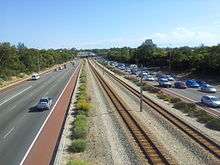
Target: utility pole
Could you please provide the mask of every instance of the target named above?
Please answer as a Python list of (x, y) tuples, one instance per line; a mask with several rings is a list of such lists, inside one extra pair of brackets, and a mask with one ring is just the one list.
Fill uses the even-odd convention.
[(143, 108), (143, 64), (141, 64), (141, 73), (140, 86), (140, 112), (142, 112)]

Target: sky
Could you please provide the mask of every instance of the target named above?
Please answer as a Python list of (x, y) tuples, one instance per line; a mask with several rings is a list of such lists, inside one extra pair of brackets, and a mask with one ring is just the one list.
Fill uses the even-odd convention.
[(202, 44), (208, 45), (215, 45), (220, 43), (220, 0), (0, 0), (0, 42), (10, 42), (14, 44), (21, 42), (29, 47), (40, 48), (70, 48), (74, 47), (78, 49), (82, 49), (120, 47), (126, 46), (133, 47), (137, 47), (146, 39), (153, 39), (154, 43), (161, 47), (198, 46)]

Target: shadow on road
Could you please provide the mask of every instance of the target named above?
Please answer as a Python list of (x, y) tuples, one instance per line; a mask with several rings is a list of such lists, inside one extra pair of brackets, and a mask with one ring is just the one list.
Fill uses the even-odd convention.
[(37, 109), (35, 105), (34, 107), (29, 108), (29, 111), (27, 112), (31, 113), (42, 112), (42, 110)]

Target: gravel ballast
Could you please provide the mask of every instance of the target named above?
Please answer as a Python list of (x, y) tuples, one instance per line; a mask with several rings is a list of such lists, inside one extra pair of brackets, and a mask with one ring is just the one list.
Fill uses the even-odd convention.
[(123, 130), (117, 122), (117, 120), (114, 114), (115, 110), (113, 105), (109, 104), (109, 101), (101, 90), (101, 89), (97, 82), (88, 69), (88, 64), (86, 64), (87, 75), (88, 77), (89, 90), (93, 107), (89, 115), (89, 127), (88, 142), (88, 146), (86, 150), (84, 155), (82, 156), (84, 160), (88, 160), (92, 164), (126, 164), (124, 165), (133, 164), (142, 164), (139, 159), (136, 155), (132, 147), (129, 143), (125, 137)]

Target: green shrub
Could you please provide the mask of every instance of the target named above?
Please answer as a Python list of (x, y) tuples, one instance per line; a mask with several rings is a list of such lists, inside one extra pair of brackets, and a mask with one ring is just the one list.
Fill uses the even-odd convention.
[(171, 98), (167, 95), (163, 93), (158, 93), (157, 96), (159, 99), (163, 99), (165, 101), (170, 101)]
[(20, 78), (24, 78), (25, 76), (25, 74), (23, 73), (19, 73), (18, 76)]
[(137, 83), (140, 81), (137, 79), (133, 79), (132, 82), (136, 84)]
[(74, 138), (85, 138), (88, 131), (88, 124), (86, 116), (82, 114), (78, 114), (73, 124), (75, 126), (71, 128), (73, 135)]
[(193, 103), (188, 103), (181, 101), (173, 104), (175, 105), (173, 107), (176, 109), (178, 109), (185, 113), (190, 113), (191, 111), (195, 111), (196, 109), (196, 105)]
[(172, 97), (171, 96), (170, 102), (173, 103), (177, 103), (181, 101), (181, 99), (180, 98)]
[(79, 92), (86, 91), (86, 84), (81, 84), (79, 88), (79, 91), (81, 91)]
[(143, 90), (146, 91), (147, 91), (151, 93), (159, 93), (161, 90), (159, 88), (145, 84), (144, 83)]
[(211, 116), (206, 113), (207, 114), (200, 115), (197, 117), (197, 121), (201, 123), (206, 123), (213, 119)]
[(211, 129), (220, 131), (220, 119), (214, 118), (212, 119), (206, 123), (206, 127), (210, 128)]
[(69, 151), (72, 152), (76, 153), (83, 152), (85, 150), (86, 146), (86, 140), (82, 139), (76, 139), (76, 141), (75, 139), (69, 147)]
[(76, 107), (78, 110), (89, 111), (91, 108), (91, 104), (85, 99), (81, 99), (77, 101)]
[(207, 114), (205, 111), (196, 109), (195, 111), (191, 111), (189, 114), (189, 116), (193, 117), (197, 117), (202, 116)]
[(71, 160), (66, 164), (69, 165), (88, 165), (88, 163), (86, 161), (82, 160)]
[(137, 86), (141, 86), (141, 82), (139, 81), (135, 81), (135, 83)]

